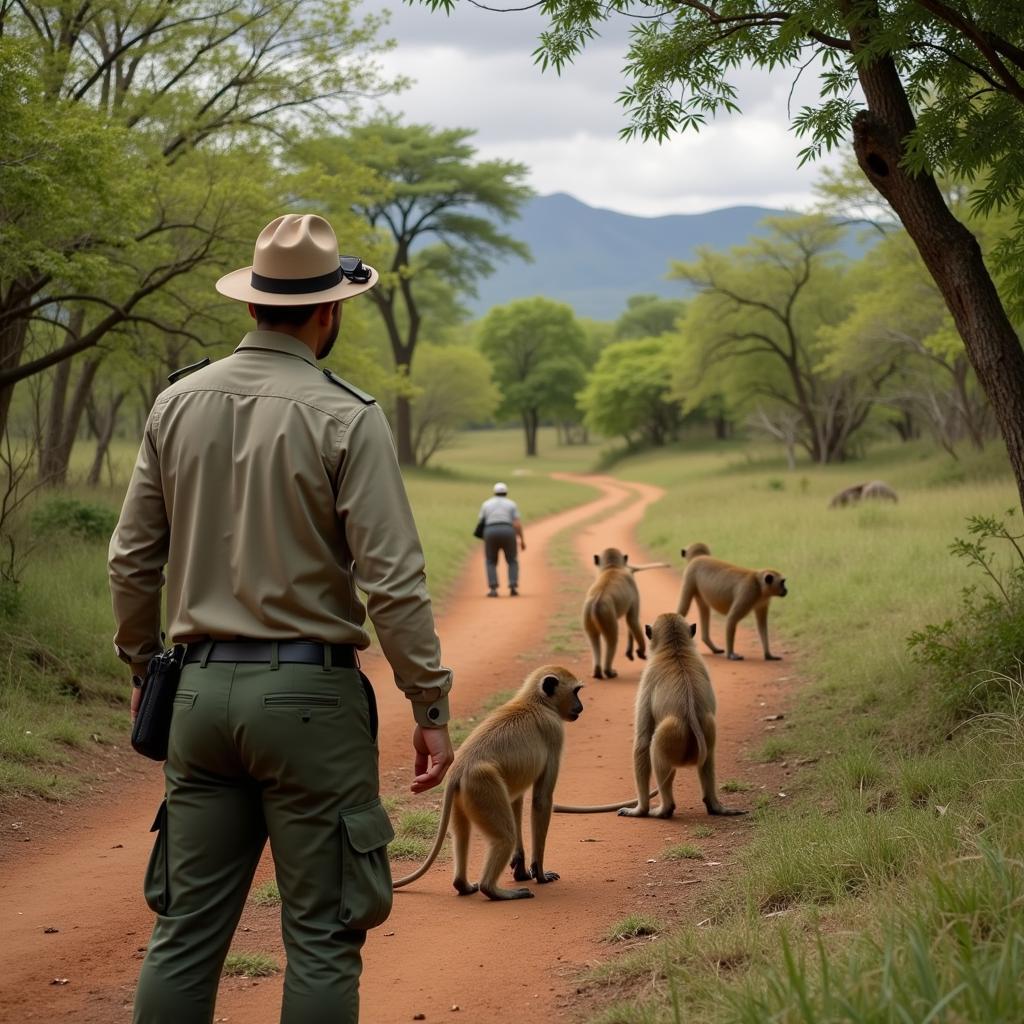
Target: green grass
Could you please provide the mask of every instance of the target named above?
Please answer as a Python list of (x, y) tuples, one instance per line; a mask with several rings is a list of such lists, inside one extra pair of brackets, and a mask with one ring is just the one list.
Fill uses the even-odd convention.
[(707, 838), (713, 836), (715, 833), (715, 829), (709, 825), (699, 824), (693, 827), (693, 834), (695, 838)]
[(273, 880), (269, 880), (256, 886), (251, 890), (249, 898), (254, 905), (262, 907), (271, 907), (280, 906), (281, 902), (281, 896), (277, 883)]
[(737, 793), (748, 792), (753, 788), (751, 784), (740, 780), (730, 779), (722, 783), (720, 788), (723, 792), (730, 793)]
[(657, 935), (661, 929), (659, 923), (654, 919), (646, 915), (638, 914), (631, 914), (612, 925), (606, 933), (606, 939), (613, 942), (649, 936)]
[(702, 849), (694, 844), (683, 842), (666, 847), (661, 854), (662, 859), (671, 861), (680, 860), (703, 860), (705, 855)]
[[(734, 885), (712, 897), (703, 927), (674, 929), (590, 974), (617, 997), (587, 1018), (602, 1024), (763, 1024), (1012, 1022), (1024, 1019), (1024, 994), (1018, 980), (1024, 965), (1024, 790), (1019, 782), (1024, 742), (1024, 682), (1001, 678), (988, 685), (985, 700), (1000, 712), (956, 723), (929, 672), (909, 656), (905, 640), (912, 631), (957, 615), (961, 588), (982, 582), (948, 552), (970, 513), (1000, 514), (1018, 502), (999, 447), (957, 463), (917, 445), (882, 447), (866, 462), (834, 467), (802, 467), (788, 474), (770, 449), (711, 446), (649, 454), (619, 462), (616, 475), (661, 485), (667, 492), (639, 528), (650, 555), (680, 563), (679, 548), (701, 539), (721, 558), (754, 567), (774, 567), (786, 574), (791, 596), (773, 602), (770, 618), (773, 647), (801, 684), (782, 736), (771, 736), (750, 753), (749, 781), (757, 785), (759, 763), (787, 761), (794, 770), (785, 801), (759, 794), (752, 841), (741, 850)], [(885, 479), (900, 493), (900, 504), (828, 511), (828, 498), (842, 487), (868, 477)], [(722, 639), (722, 619), (712, 616), (712, 637)], [(967, 677), (958, 684), (965, 691), (979, 681)], [(714, 682), (716, 658), (707, 661)]]
[(258, 952), (232, 952), (226, 957), (222, 971), (223, 977), (240, 977), (247, 978), (272, 976), (280, 971), (280, 967), (274, 958), (270, 955)]

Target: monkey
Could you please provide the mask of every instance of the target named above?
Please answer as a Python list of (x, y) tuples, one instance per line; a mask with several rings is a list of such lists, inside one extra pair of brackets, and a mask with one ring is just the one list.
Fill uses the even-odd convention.
[(770, 652), (767, 625), (768, 605), (771, 597), (787, 597), (786, 579), (775, 569), (754, 570), (745, 569), (712, 557), (706, 545), (698, 543), (683, 549), (681, 553), (688, 563), (684, 573), (682, 590), (677, 610), (683, 616), (687, 615), (692, 600), (696, 600), (700, 618), (702, 642), (715, 654), (723, 652), (711, 642), (709, 631), (710, 607), (726, 617), (726, 655), (729, 660), (744, 660), (734, 650), (736, 626), (749, 612), (754, 611), (765, 661), (782, 660)]
[[(596, 579), (587, 592), (583, 606), (582, 623), (590, 643), (593, 657), (593, 678), (615, 678), (618, 673), (611, 667), (618, 641), (618, 618), (625, 617), (627, 625), (627, 641), (626, 658), (633, 661), (634, 641), (638, 658), (644, 659), (646, 647), (639, 620), (639, 592), (633, 577), (633, 568), (628, 566), (628, 556), (615, 547), (608, 547), (599, 555), (594, 554), (594, 563), (600, 570)], [(604, 637), (605, 653), (602, 672), (601, 647), (600, 640)]]
[[(745, 811), (723, 807), (718, 797), (715, 777), (714, 756), (716, 740), (715, 697), (705, 665), (693, 641), (697, 625), (691, 625), (679, 613), (662, 613), (644, 630), (650, 642), (650, 660), (642, 675), (636, 700), (634, 758), (637, 798), (634, 806), (618, 809), (619, 816), (671, 818), (675, 810), (672, 788), (677, 766), (693, 765), (697, 768), (702, 790), (702, 798), (709, 815), (742, 815)], [(652, 811), (648, 789), (652, 771), (660, 796), (660, 806)]]
[[(576, 721), (584, 709), (578, 695), (582, 685), (566, 668), (548, 665), (531, 672), (515, 697), (491, 713), (464, 741), (449, 772), (437, 835), (428, 857), (414, 872), (392, 883), (395, 890), (420, 878), (430, 867), (441, 849), (450, 821), (454, 835), (454, 888), (460, 896), (470, 895), (478, 891), (494, 901), (533, 898), (530, 888), (502, 888), (498, 880), (505, 864), (510, 864), (515, 882), (534, 880), (540, 884), (556, 881), (560, 874), (544, 869), (544, 852), (564, 739), (564, 721)], [(471, 826), (475, 824), (491, 843), (479, 884), (470, 884), (466, 873)], [(522, 829), (523, 794), (531, 786), (532, 862), (527, 871)]]
[(844, 507), (849, 504), (855, 504), (860, 501), (866, 484), (862, 483), (847, 488), (837, 493), (831, 500), (828, 507), (831, 508)]
[(877, 480), (868, 483), (864, 485), (862, 493), (862, 499), (879, 499), (890, 500), (895, 503), (898, 503), (898, 497), (895, 491), (887, 484), (883, 481)]

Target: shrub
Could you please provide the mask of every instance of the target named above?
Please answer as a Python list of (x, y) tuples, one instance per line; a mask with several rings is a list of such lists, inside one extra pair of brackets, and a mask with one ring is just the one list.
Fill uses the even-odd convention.
[(31, 525), (34, 532), (42, 536), (55, 536), (74, 537), (87, 540), (107, 540), (113, 532), (117, 522), (117, 514), (105, 506), (85, 502), (69, 497), (57, 497), (41, 503), (34, 511), (31, 518)]
[[(955, 721), (1005, 706), (1007, 690), (999, 677), (1012, 674), (1018, 663), (1024, 659), (1024, 551), (1021, 547), (1024, 534), (1012, 534), (1005, 520), (989, 516), (970, 516), (968, 520), (968, 532), (974, 539), (957, 538), (950, 547), (951, 552), (988, 576), (987, 590), (974, 585), (963, 589), (959, 616), (914, 632), (908, 637), (908, 645), (915, 660), (934, 669), (935, 695), (939, 711)], [(1011, 547), (1013, 558), (1006, 570), (994, 567), (996, 553), (987, 546), (993, 539)], [(1011, 508), (1006, 516), (1015, 515)]]

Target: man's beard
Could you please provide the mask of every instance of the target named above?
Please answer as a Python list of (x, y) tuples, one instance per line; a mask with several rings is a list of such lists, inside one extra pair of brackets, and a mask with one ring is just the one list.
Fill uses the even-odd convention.
[(331, 332), (320, 350), (317, 359), (325, 359), (330, 354), (337, 339), (340, 331), (341, 309), (340, 302), (335, 311), (332, 320)]

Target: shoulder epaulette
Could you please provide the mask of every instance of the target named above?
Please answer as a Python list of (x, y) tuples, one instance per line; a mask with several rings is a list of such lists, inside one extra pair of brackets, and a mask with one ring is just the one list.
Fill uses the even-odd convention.
[(167, 379), (172, 384), (198, 370), (203, 368), (211, 362), (209, 356), (204, 358), (192, 364), (179, 368), (168, 375)]
[(328, 369), (324, 369), (323, 372), (326, 378), (333, 384), (344, 389), (365, 404), (370, 405), (376, 402), (375, 398), (337, 375)]

